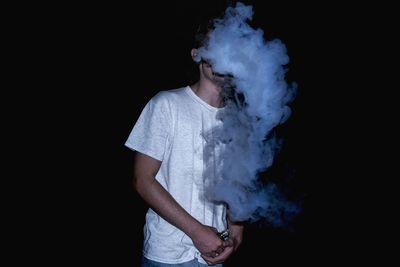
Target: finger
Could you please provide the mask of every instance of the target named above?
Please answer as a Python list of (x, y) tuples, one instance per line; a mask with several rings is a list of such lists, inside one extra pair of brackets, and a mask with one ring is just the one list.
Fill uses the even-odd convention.
[(223, 246), (226, 247), (233, 247), (234, 245), (234, 243), (232, 239), (230, 237), (229, 239), (223, 242)]
[(224, 251), (225, 247), (226, 246), (222, 246), (218, 247), (215, 251), (216, 253), (220, 254)]
[(233, 247), (227, 247), (223, 252), (214, 254), (213, 261), (214, 262), (222, 262), (226, 260), (233, 251)]
[[(208, 261), (212, 263), (212, 264), (223, 263), (230, 255), (233, 251), (233, 247), (227, 247), (222, 253), (218, 254), (218, 257), (214, 252), (214, 255), (207, 255), (203, 254), (201, 255), (205, 261)], [(209, 252), (208, 254), (210, 254)]]
[(212, 259), (219, 256), (220, 254), (220, 252), (214, 251), (213, 252), (202, 254), (204, 255), (211, 259)]
[(201, 254), (201, 256), (210, 266), (211, 262), (212, 264), (213, 258), (204, 254)]
[(206, 256), (207, 255), (201, 255), (204, 260), (205, 260), (208, 265), (214, 265), (218, 263), (219, 263), (221, 262), (217, 262), (214, 258)]
[(212, 252), (203, 254), (201, 254), (209, 258), (213, 258), (213, 253)]

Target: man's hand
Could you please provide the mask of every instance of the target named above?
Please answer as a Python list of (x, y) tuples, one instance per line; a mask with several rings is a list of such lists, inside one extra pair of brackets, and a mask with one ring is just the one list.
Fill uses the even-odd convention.
[(228, 218), (229, 234), (229, 239), (228, 242), (230, 239), (235, 252), (241, 243), (243, 238), (243, 231), (244, 227), (242, 224), (234, 222), (229, 219)]
[(224, 248), (222, 252), (217, 252), (202, 254), (202, 258), (206, 261), (208, 265), (213, 265), (225, 262), (237, 249), (241, 243), (243, 238), (243, 232), (244, 226), (240, 223), (235, 222), (231, 220), (228, 217), (229, 238), (228, 240), (224, 242)]
[(224, 241), (223, 250), (220, 252), (214, 252), (205, 254), (201, 254), (202, 258), (206, 261), (208, 265), (213, 265), (225, 262), (231, 255), (234, 251), (234, 248), (232, 239), (228, 239), (227, 241)]
[(194, 233), (190, 236), (195, 246), (200, 252), (203, 255), (207, 255), (214, 256), (223, 252), (225, 247), (228, 244), (220, 238), (217, 234), (217, 229), (206, 225), (202, 225), (197, 230), (192, 232)]

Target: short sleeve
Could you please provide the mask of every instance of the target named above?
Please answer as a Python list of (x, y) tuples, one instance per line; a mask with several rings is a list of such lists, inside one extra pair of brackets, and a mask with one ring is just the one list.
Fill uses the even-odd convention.
[(167, 100), (159, 96), (161, 95), (156, 95), (146, 105), (134, 126), (125, 144), (130, 149), (140, 152), (160, 161), (162, 161), (168, 145), (171, 126), (171, 118)]

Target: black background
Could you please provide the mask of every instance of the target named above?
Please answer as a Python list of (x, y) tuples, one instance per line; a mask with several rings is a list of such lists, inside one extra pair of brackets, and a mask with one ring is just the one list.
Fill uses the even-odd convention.
[[(117, 4), (104, 3), (45, 6), (50, 12), (38, 12), (33, 15), (35, 23), (23, 23), (24, 41), (31, 43), (27, 50), (19, 49), (27, 63), (23, 67), (34, 71), (24, 79), (35, 85), (35, 89), (24, 94), (27, 110), (20, 124), (25, 130), (18, 136), (27, 160), (20, 160), (28, 171), (34, 170), (41, 179), (29, 180), (28, 185), (40, 187), (33, 203), (31, 198), (23, 201), (23, 205), (30, 208), (27, 216), (35, 220), (24, 227), (36, 237), (30, 240), (33, 248), (37, 242), (47, 244), (40, 253), (34, 253), (34, 257), (56, 265), (67, 263), (94, 265), (105, 263), (111, 266), (139, 266), (142, 242), (142, 233), (146, 204), (131, 190), (132, 152), (123, 145), (146, 102), (157, 92), (187, 85), (185, 73), (191, 63), (190, 54), (192, 36), (197, 16), (216, 6), (218, 1), (149, 1), (145, 3)], [(253, 5), (255, 14), (252, 25), (264, 29), (266, 39), (278, 38), (286, 45), (290, 59), (286, 80), (298, 83), (298, 94), (291, 106), (294, 114), (277, 131), (286, 140), (272, 172), (280, 178), (285, 190), (303, 200), (303, 211), (293, 223), (291, 231), (272, 229), (262, 223), (247, 224), (242, 246), (225, 266), (246, 266), (246, 262), (261, 262), (260, 266), (341, 262), (345, 257), (354, 256), (353, 245), (365, 237), (362, 225), (351, 219), (365, 208), (351, 201), (353, 192), (349, 189), (359, 181), (349, 179), (358, 175), (353, 167), (353, 151), (359, 148), (357, 143), (347, 141), (358, 139), (348, 126), (359, 113), (356, 108), (355, 115), (347, 116), (353, 107), (353, 97), (360, 88), (356, 86), (357, 82), (349, 78), (362, 63), (357, 60), (362, 57), (363, 48), (353, 40), (364, 35), (365, 26), (355, 14), (366, 6), (294, 4), (290, 2), (242, 1)]]

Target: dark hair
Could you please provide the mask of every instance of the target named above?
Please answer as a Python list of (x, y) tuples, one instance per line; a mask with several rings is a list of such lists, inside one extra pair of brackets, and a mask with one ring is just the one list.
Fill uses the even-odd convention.
[(206, 10), (200, 11), (196, 19), (196, 29), (195, 27), (193, 46), (194, 48), (198, 48), (204, 45), (207, 37), (208, 32), (214, 29), (214, 21), (217, 19), (222, 18), (227, 7), (232, 5), (233, 1), (223, 0), (218, 1), (214, 0), (209, 5), (205, 5)]
[(194, 41), (193, 46), (194, 48), (198, 48), (205, 45), (207, 37), (208, 32), (212, 31), (214, 28), (214, 18), (204, 18), (204, 20), (199, 23), (194, 36)]

